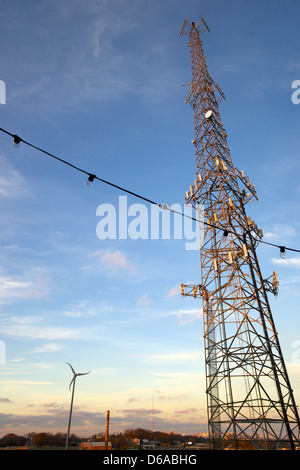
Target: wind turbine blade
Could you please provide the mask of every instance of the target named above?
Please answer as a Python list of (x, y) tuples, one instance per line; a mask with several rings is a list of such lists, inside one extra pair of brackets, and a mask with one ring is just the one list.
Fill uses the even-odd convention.
[(74, 375), (71, 381), (69, 386), (69, 390), (71, 390), (71, 386), (74, 381), (75, 381), (76, 375)]
[(78, 376), (87, 375), (92, 371), (90, 370), (89, 372), (85, 373), (81, 373), (75, 374)]
[(74, 375), (76, 374), (72, 366), (70, 365), (72, 364), (67, 363), (65, 363), (69, 365)]

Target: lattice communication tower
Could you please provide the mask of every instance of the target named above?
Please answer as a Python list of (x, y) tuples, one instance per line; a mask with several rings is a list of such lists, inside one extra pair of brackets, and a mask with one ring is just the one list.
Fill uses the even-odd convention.
[(256, 253), (256, 249), (263, 235), (262, 231), (246, 213), (246, 206), (251, 201), (257, 200), (257, 194), (254, 186), (247, 176), (233, 165), (219, 111), (219, 102), (226, 97), (208, 72), (200, 35), (209, 30), (202, 17), (199, 23), (185, 21), (180, 33), (188, 37), (188, 45), (191, 51), (192, 79), (186, 101), (192, 107), (194, 114), (194, 143), (196, 159), (196, 180), (186, 193), (186, 203), (191, 205), (197, 210), (201, 206), (204, 219), (201, 229), (200, 261), (201, 265), (201, 285), (181, 285), (181, 294), (185, 296), (202, 297), (203, 308), (207, 407), (209, 439), (211, 449), (231, 448), (236, 450), (241, 448), (260, 449), (295, 449), (299, 444), (300, 423), (297, 409), (275, 326), (268, 298), (268, 291), (276, 295), (279, 283), (276, 271), (268, 280), (263, 278)]

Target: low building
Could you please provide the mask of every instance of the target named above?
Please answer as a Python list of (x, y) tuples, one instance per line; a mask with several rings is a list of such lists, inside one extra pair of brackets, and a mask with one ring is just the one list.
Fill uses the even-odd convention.
[[(106, 450), (106, 443), (104, 442), (97, 442), (87, 441), (85, 442), (81, 442), (79, 446), (79, 449), (82, 450)], [(109, 441), (107, 444), (107, 450), (112, 450), (112, 445)]]

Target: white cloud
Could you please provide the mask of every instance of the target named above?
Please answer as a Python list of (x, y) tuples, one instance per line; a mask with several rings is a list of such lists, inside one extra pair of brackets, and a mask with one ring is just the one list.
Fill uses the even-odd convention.
[(114, 273), (120, 271), (126, 271), (132, 274), (136, 274), (136, 268), (134, 264), (129, 260), (125, 254), (118, 250), (114, 251), (109, 251), (102, 253), (98, 251), (94, 252), (91, 256), (92, 258), (96, 258), (99, 263), (98, 266), (100, 269)]
[(278, 258), (274, 258), (273, 257), (272, 262), (277, 265), (288, 266), (300, 267), (300, 257), (295, 257), (293, 258), (288, 258), (284, 259)]
[(272, 226), (270, 231), (264, 232), (264, 238), (275, 242), (280, 242), (285, 243), (284, 242), (288, 237), (292, 237), (296, 235), (296, 230), (291, 225), (285, 224), (277, 224)]

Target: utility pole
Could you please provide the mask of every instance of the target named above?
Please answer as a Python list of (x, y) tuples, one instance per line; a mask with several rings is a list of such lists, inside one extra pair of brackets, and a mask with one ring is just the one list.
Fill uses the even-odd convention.
[(201, 226), (202, 236), (200, 252), (201, 282), (197, 285), (181, 285), (181, 295), (202, 298), (204, 325), (204, 337), (208, 426), (211, 449), (243, 449), (295, 449), (299, 444), (299, 417), (268, 299), (268, 292), (277, 295), (279, 282), (276, 271), (266, 280), (262, 275), (256, 250), (263, 236), (262, 230), (246, 215), (246, 207), (252, 201), (257, 201), (256, 188), (246, 175), (233, 165), (227, 141), (227, 135), (220, 118), (219, 105), (226, 96), (209, 74), (200, 35), (209, 29), (202, 17), (199, 23), (185, 21), (180, 33), (187, 37), (191, 53), (192, 79), (186, 101), (192, 107), (194, 114), (194, 137), (192, 141), (195, 149), (196, 163), (196, 174), (195, 181), (186, 193), (186, 203), (203, 210), (204, 222)]

